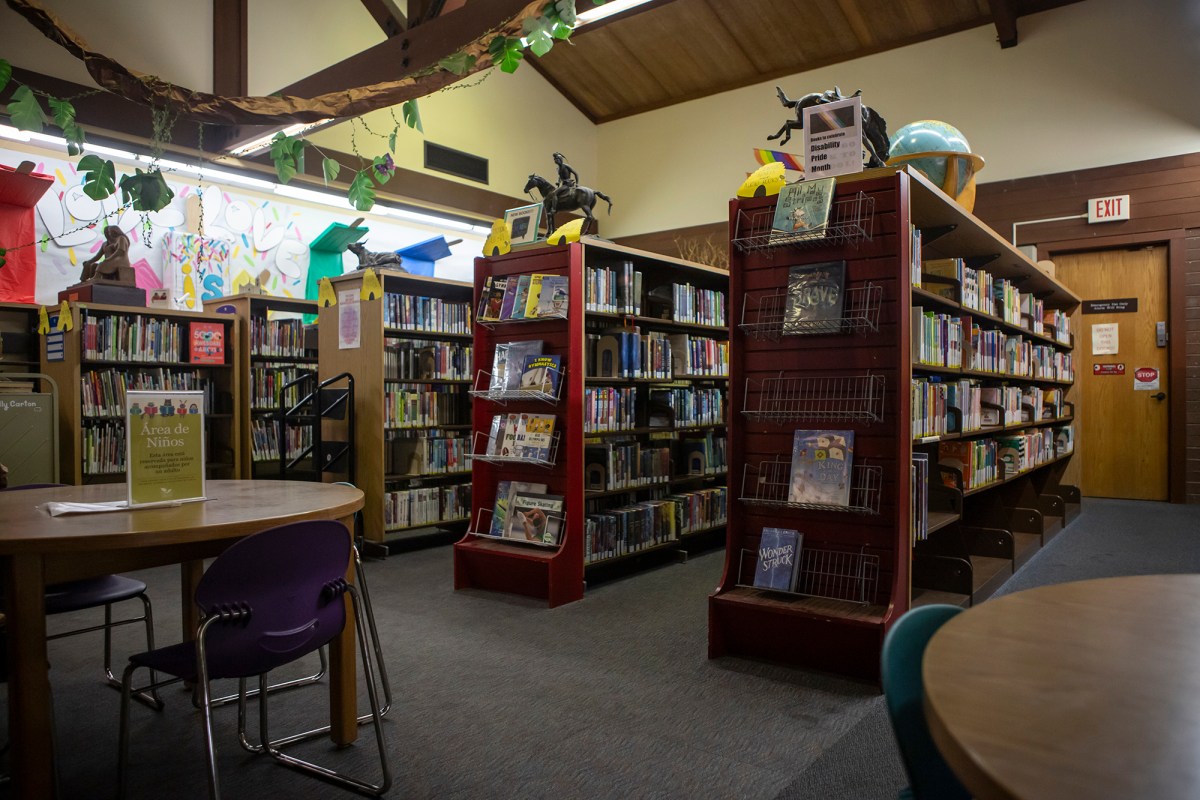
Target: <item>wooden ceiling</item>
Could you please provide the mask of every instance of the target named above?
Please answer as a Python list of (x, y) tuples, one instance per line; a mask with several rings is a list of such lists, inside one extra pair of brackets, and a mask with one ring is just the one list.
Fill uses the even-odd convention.
[[(653, 0), (645, 5), (576, 30), (569, 46), (558, 46), (543, 58), (528, 61), (593, 122), (600, 123), (985, 25), (995, 26), (998, 47), (1018, 44), (1018, 18), (1079, 0)], [(581, 0), (579, 8), (591, 7)]]

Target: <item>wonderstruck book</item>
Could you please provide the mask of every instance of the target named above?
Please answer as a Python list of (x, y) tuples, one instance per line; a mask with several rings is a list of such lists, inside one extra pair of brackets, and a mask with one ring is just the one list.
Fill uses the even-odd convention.
[(837, 261), (794, 266), (789, 271), (788, 287), (783, 326), (783, 333), (792, 335), (816, 332), (827, 332), (828, 326), (814, 326), (808, 323), (833, 322), (841, 320), (844, 307), (845, 272), (846, 261)]
[(788, 497), (790, 503), (849, 507), (853, 454), (854, 434), (853, 430), (797, 430), (794, 434), (793, 452)]
[(789, 591), (793, 590), (798, 572), (802, 535), (794, 529), (770, 528), (762, 528), (753, 583), (753, 587)]
[(784, 237), (803, 234), (816, 234), (826, 231), (834, 194), (835, 180), (833, 177), (817, 180), (807, 180), (785, 185), (780, 189), (772, 225), (773, 235)]
[(518, 491), (513, 495), (508, 512), (508, 519), (504, 534), (507, 539), (545, 544), (557, 544), (563, 520), (563, 507), (564, 500), (562, 496)]

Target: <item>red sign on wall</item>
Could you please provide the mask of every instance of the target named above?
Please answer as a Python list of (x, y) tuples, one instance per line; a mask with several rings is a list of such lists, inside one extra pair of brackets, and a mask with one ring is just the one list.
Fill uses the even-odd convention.
[(1093, 375), (1125, 375), (1125, 365), (1122, 363), (1113, 363), (1103, 364), (1097, 363), (1093, 365)]

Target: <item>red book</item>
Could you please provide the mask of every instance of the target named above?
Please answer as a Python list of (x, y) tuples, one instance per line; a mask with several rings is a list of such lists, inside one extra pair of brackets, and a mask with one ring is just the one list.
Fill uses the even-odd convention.
[(216, 322), (194, 322), (189, 322), (190, 362), (196, 364), (225, 364), (224, 324)]

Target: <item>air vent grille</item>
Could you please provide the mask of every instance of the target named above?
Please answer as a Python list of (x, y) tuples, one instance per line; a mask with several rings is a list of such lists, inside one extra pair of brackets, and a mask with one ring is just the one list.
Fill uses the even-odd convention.
[(424, 156), (424, 165), (426, 169), (442, 172), (486, 184), (489, 182), (489, 167), (487, 159), (425, 141)]

